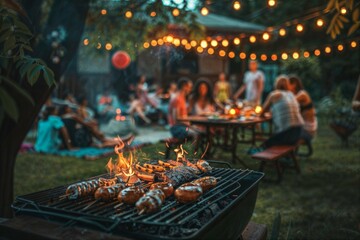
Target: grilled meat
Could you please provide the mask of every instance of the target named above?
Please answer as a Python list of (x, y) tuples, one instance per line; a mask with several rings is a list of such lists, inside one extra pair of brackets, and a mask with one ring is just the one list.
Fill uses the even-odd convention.
[(96, 190), (100, 187), (106, 186), (110, 186), (116, 184), (117, 181), (116, 178), (111, 179), (99, 178), (100, 179), (95, 179), (78, 183), (73, 184), (67, 187), (66, 194), (68, 198), (68, 199), (73, 200), (94, 194)]
[(131, 205), (133, 205), (143, 196), (145, 192), (144, 189), (136, 186), (131, 186), (133, 187), (124, 188), (126, 189), (121, 190), (117, 197), (118, 201)]
[(181, 185), (181, 186), (176, 189), (174, 194), (176, 199), (181, 203), (191, 203), (197, 201), (199, 198), (203, 193), (202, 187), (198, 183), (194, 183), (190, 182), (191, 183), (186, 183)]
[(97, 200), (106, 201), (110, 201), (115, 198), (117, 197), (121, 190), (125, 189), (126, 187), (126, 185), (122, 183), (121, 183), (110, 186), (106, 186), (98, 188), (95, 192), (95, 199)]
[(192, 181), (192, 183), (194, 183), (199, 184), (202, 188), (203, 192), (205, 192), (212, 188), (214, 188), (217, 184), (217, 179), (214, 177), (210, 176), (206, 176)]
[(153, 189), (148, 192), (143, 196), (136, 202), (136, 207), (138, 211), (140, 214), (145, 213), (152, 213), (160, 210), (165, 200), (165, 193), (160, 189)]
[(202, 172), (207, 173), (205, 172), (209, 172), (213, 169), (212, 168), (208, 162), (204, 160), (198, 160), (196, 163), (197, 168)]
[(168, 197), (172, 195), (174, 191), (173, 185), (169, 182), (156, 182), (158, 183), (154, 183), (150, 186), (150, 190), (159, 189), (163, 191), (166, 197)]
[(184, 183), (189, 182), (194, 179), (198, 177), (197, 176), (192, 168), (185, 166), (179, 166), (181, 167), (176, 167), (172, 169), (166, 171), (161, 174), (161, 176), (165, 182), (169, 182), (175, 187), (176, 187)]

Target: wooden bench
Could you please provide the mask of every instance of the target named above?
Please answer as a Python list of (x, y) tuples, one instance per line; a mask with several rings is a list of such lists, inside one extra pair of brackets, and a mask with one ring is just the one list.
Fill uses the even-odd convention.
[(298, 147), (298, 145), (285, 146), (286, 145), (282, 146), (275, 146), (265, 149), (264, 151), (253, 154), (252, 157), (253, 158), (261, 161), (259, 169), (259, 171), (263, 172), (264, 168), (267, 163), (269, 163), (276, 167), (278, 178), (277, 177), (277, 182), (281, 182), (282, 179), (283, 169), (285, 166), (279, 161), (280, 159), (285, 157), (289, 157), (293, 160), (294, 166), (297, 172), (297, 173), (301, 173), (300, 168), (295, 153)]

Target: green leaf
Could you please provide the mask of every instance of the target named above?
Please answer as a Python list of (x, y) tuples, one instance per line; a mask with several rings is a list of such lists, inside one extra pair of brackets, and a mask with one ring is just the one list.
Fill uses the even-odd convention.
[(35, 65), (35, 67), (31, 68), (31, 70), (29, 71), (27, 75), (28, 79), (28, 82), (32, 85), (34, 85), (38, 80), (39, 79), (41, 70), (44, 68), (43, 66), (38, 64), (37, 62)]
[(48, 67), (44, 67), (43, 70), (43, 75), (46, 82), (49, 87), (53, 85), (55, 83), (54, 79), (54, 75), (53, 71), (49, 68)]
[(359, 27), (360, 29), (360, 22), (356, 22), (358, 23), (353, 24), (349, 30), (348, 32), (348, 36), (349, 36), (355, 32)]
[(353, 12), (352, 16), (352, 20), (355, 22), (357, 22), (359, 19), (359, 14), (360, 8), (356, 8)]
[(11, 51), (15, 46), (16, 41), (14, 36), (9, 37), (6, 41), (5, 40), (3, 51), (5, 52), (3, 53), (7, 53), (10, 49)]
[(14, 82), (7, 78), (2, 76), (0, 76), (0, 79), (2, 79), (3, 83), (7, 84), (10, 87), (14, 90), (20, 95), (27, 99), (27, 101), (31, 103), (33, 105), (35, 104), (32, 97), (23, 89), (15, 82)]
[(325, 10), (326, 12), (332, 10), (334, 6), (336, 0), (330, 0)]
[(0, 88), (0, 101), (3, 108), (5, 112), (9, 117), (15, 121), (17, 121), (19, 117), (19, 113), (18, 108), (16, 104), (16, 102), (12, 97), (12, 96), (7, 93), (3, 88)]

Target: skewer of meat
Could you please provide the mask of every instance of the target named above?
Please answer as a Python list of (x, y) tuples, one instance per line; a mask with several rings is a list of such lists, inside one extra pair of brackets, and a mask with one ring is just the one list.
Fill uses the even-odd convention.
[(166, 197), (168, 197), (172, 195), (174, 191), (174, 188), (172, 184), (168, 182), (159, 182), (151, 184), (150, 189), (151, 190), (159, 189), (162, 190)]
[(166, 196), (164, 192), (160, 189), (153, 189), (148, 192), (143, 196), (136, 202), (136, 207), (140, 215), (144, 213), (152, 213), (160, 210), (165, 200)]
[(192, 183), (199, 184), (202, 188), (203, 192), (205, 192), (209, 190), (217, 185), (217, 178), (216, 178), (212, 176), (206, 176), (192, 181)]
[(183, 203), (191, 203), (197, 201), (203, 193), (202, 187), (197, 183), (190, 182), (188, 183), (182, 184), (181, 186), (176, 189), (174, 195), (178, 202)]
[(120, 191), (117, 197), (117, 198), (119, 202), (131, 205), (133, 205), (143, 196), (145, 192), (143, 188), (137, 186), (133, 186), (124, 189)]
[(106, 201), (110, 201), (113, 199), (117, 198), (117, 197), (121, 190), (125, 189), (126, 188), (126, 184), (123, 183), (119, 183), (112, 186), (106, 186), (98, 188), (95, 192), (94, 196), (96, 200)]
[(100, 187), (105, 186), (110, 186), (116, 184), (117, 180), (116, 178), (108, 179), (102, 178), (98, 178), (100, 179), (95, 179), (78, 183), (73, 184), (69, 186), (68, 187), (66, 191), (66, 195), (68, 199), (73, 200), (94, 194), (96, 190)]

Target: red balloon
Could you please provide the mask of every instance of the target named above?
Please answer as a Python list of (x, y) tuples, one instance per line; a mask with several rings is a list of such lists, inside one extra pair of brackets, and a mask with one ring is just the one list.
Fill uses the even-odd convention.
[(120, 69), (125, 69), (130, 64), (131, 60), (130, 56), (124, 51), (116, 51), (112, 57), (112, 63), (115, 68)]

